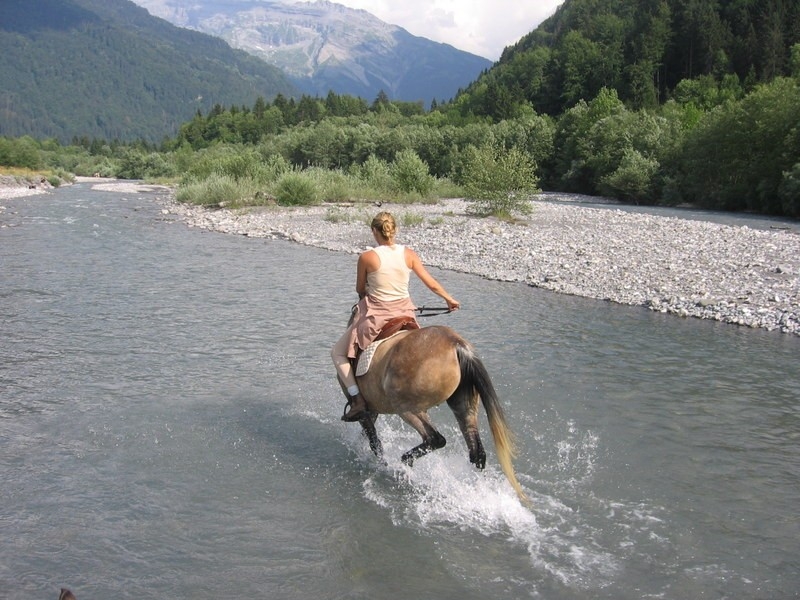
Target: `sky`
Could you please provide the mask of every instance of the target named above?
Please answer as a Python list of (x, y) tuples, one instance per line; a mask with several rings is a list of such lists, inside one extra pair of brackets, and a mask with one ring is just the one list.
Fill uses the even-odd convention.
[(564, 0), (352, 0), (332, 0), (337, 3), (353, 8), (364, 9), (385, 22), (402, 27), (414, 35), (449, 44), (460, 50), (466, 51), (494, 61), (498, 60), (504, 48), (513, 44), (551, 15)]

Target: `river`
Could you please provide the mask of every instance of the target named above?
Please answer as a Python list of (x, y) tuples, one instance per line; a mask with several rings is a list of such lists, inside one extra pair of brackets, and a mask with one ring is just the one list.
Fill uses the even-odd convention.
[[(211, 233), (186, 227), (161, 211), (152, 194), (101, 192), (81, 183), (48, 194), (7, 200), (0, 218), (0, 596), (14, 600), (57, 598), (59, 587), (70, 587), (80, 600), (111, 598), (409, 598), (466, 599), (505, 598), (582, 599), (795, 598), (800, 590), (800, 380), (799, 337), (658, 313), (435, 269), (434, 273), (465, 308), (425, 322), (451, 325), (474, 343), (492, 376), (518, 441), (517, 474), (533, 505), (521, 506), (496, 463), (485, 418), (481, 418), (489, 465), (483, 474), (472, 469), (454, 419), (445, 406), (431, 412), (449, 445), (407, 468), (398, 459), (419, 438), (395, 416), (378, 421), (387, 463), (374, 460), (356, 426), (339, 421), (343, 405), (328, 354), (346, 320), (353, 297), (354, 257), (284, 242)], [(418, 284), (411, 291), (419, 305), (437, 302)]]

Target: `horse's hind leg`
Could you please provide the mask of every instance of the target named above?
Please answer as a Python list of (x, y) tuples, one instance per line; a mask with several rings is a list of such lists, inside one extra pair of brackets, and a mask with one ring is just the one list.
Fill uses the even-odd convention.
[(383, 455), (383, 451), (382, 444), (377, 434), (375, 423), (378, 415), (372, 412), (369, 416), (362, 418), (359, 422), (361, 425), (363, 434), (367, 437), (371, 449), (375, 455), (380, 459)]
[(484, 469), (486, 462), (486, 454), (479, 435), (478, 418), (478, 397), (472, 389), (466, 390), (459, 387), (447, 402), (456, 417), (458, 423), (468, 448), (470, 461), (479, 469)]
[(402, 455), (401, 459), (403, 463), (412, 466), (415, 459), (425, 455), (446, 445), (446, 439), (433, 426), (426, 412), (418, 413), (412, 413), (408, 412), (400, 415), (402, 419), (412, 427), (422, 436), (423, 442)]

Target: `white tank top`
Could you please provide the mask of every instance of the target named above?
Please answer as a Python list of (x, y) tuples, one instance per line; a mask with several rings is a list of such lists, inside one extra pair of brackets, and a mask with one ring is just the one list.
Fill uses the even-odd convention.
[(388, 246), (380, 245), (373, 249), (378, 255), (380, 259), (380, 266), (376, 271), (367, 273), (367, 293), (376, 300), (383, 301), (394, 301), (410, 297), (408, 290), (411, 269), (407, 266), (405, 259), (405, 247), (401, 245)]

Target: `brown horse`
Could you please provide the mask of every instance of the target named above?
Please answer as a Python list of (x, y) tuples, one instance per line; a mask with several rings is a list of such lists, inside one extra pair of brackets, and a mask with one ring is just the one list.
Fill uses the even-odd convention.
[(478, 398), (482, 401), (494, 440), (498, 460), (505, 475), (521, 500), (526, 498), (515, 475), (512, 460), (514, 453), (513, 440), (488, 372), (470, 343), (449, 327), (431, 326), (398, 333), (380, 344), (374, 354), (368, 372), (356, 378), (371, 415), (360, 421), (374, 454), (380, 456), (383, 450), (375, 428), (375, 422), (379, 414), (397, 414), (421, 435), (423, 442), (402, 455), (402, 461), (410, 466), (415, 459), (446, 445), (445, 437), (432, 425), (427, 410), (446, 401), (454, 413), (468, 448), (470, 461), (480, 469), (485, 468), (486, 456), (479, 434), (478, 421)]

